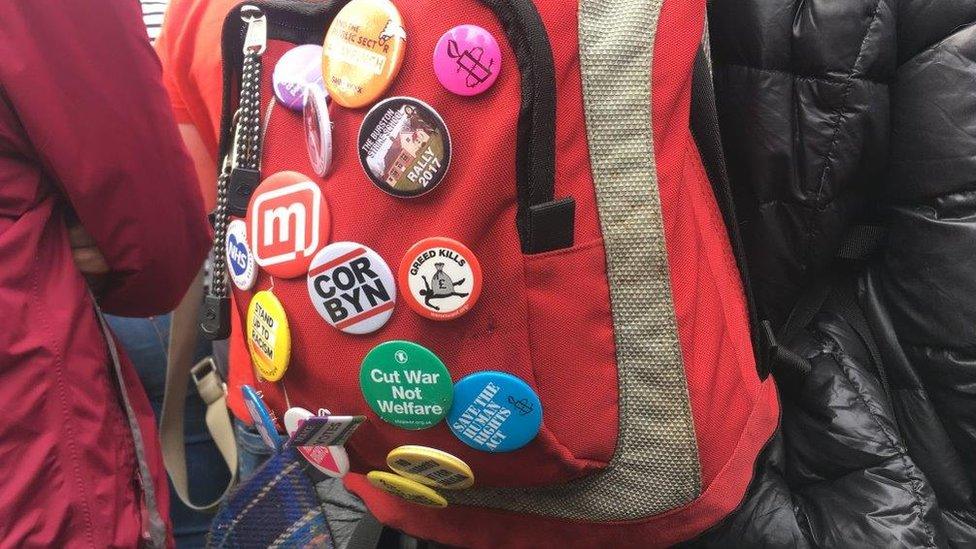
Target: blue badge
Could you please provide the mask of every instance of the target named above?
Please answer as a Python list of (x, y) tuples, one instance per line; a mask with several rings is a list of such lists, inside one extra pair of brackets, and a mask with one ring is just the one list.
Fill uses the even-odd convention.
[(245, 291), (251, 289), (256, 281), (257, 269), (255, 259), (247, 244), (247, 228), (245, 222), (241, 220), (232, 220), (227, 227), (226, 250), (226, 260), (231, 278), (237, 288)]
[(228, 237), (228, 254), (231, 259), (229, 263), (232, 269), (232, 276), (243, 276), (248, 267), (249, 251), (245, 242), (239, 241), (236, 235), (230, 234)]
[(278, 432), (275, 422), (270, 411), (257, 391), (249, 385), (242, 385), (242, 391), (245, 404), (254, 422), (255, 427), (258, 431), (266, 445), (273, 450), (277, 450), (281, 449), (284, 440)]
[(489, 452), (506, 452), (515, 450), (527, 444), (536, 437), (542, 422), (542, 406), (539, 398), (529, 385), (517, 377), (507, 373), (495, 371), (483, 371), (468, 376), (455, 383), (453, 404), (447, 418), (449, 429), (464, 443), (476, 449)]

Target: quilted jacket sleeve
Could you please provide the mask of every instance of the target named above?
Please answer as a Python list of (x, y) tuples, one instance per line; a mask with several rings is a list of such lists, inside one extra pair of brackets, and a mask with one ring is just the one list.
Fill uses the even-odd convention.
[(974, 4), (945, 0), (929, 2), (905, 2), (900, 6), (899, 65), (891, 83), (891, 154), (879, 195), (889, 236), (880, 258), (862, 281), (862, 300), (874, 318), (873, 329), (887, 355), (883, 365), (890, 380), (892, 401), (909, 448), (936, 492), (950, 541), (959, 547), (976, 544), (976, 333), (976, 98), (972, 91), (976, 85), (976, 8)]
[(822, 1), (772, 0), (713, 0), (709, 8), (719, 114), (729, 172), (761, 315), (777, 324), (784, 322), (792, 303), (814, 274), (828, 265), (848, 225), (864, 203), (868, 186), (879, 180), (886, 159), (889, 104), (887, 82), (895, 64), (893, 43), (894, 21), (889, 0)]
[[(783, 403), (782, 436), (768, 449), (749, 496), (737, 513), (693, 545), (712, 547), (976, 547), (976, 266), (976, 66), (976, 3), (947, 0), (712, 0), (709, 11), (721, 129), (755, 288), (763, 315), (778, 326), (818, 281), (833, 280), (828, 298), (791, 348), (811, 363), (810, 373), (778, 376)], [(853, 264), (835, 259), (839, 241), (858, 223), (882, 224), (886, 235), (877, 253)]]

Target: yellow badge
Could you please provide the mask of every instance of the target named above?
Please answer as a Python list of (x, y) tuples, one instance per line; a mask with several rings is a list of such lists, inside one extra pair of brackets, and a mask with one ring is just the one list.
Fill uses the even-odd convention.
[(429, 486), (452, 490), (464, 489), (472, 486), (474, 482), (474, 475), (469, 466), (462, 460), (446, 452), (432, 448), (420, 446), (407, 445), (399, 447), (391, 451), (387, 457), (387, 464), (394, 471), (402, 476)]
[(427, 506), (442, 508), (448, 505), (447, 500), (442, 496), (430, 488), (417, 482), (391, 473), (380, 471), (372, 471), (367, 474), (367, 480), (375, 487), (414, 503)]
[(291, 338), (287, 318), (280, 302), (270, 291), (259, 291), (253, 297), (248, 308), (246, 333), (252, 359), (259, 374), (264, 380), (277, 381), (283, 377), (289, 363)]
[(388, 0), (351, 0), (336, 16), (328, 30), (324, 42), (322, 70), (325, 85), (331, 97), (340, 105), (350, 108), (357, 108), (373, 103), (384, 93), (398, 73), (404, 57), (406, 36), (399, 10)]

